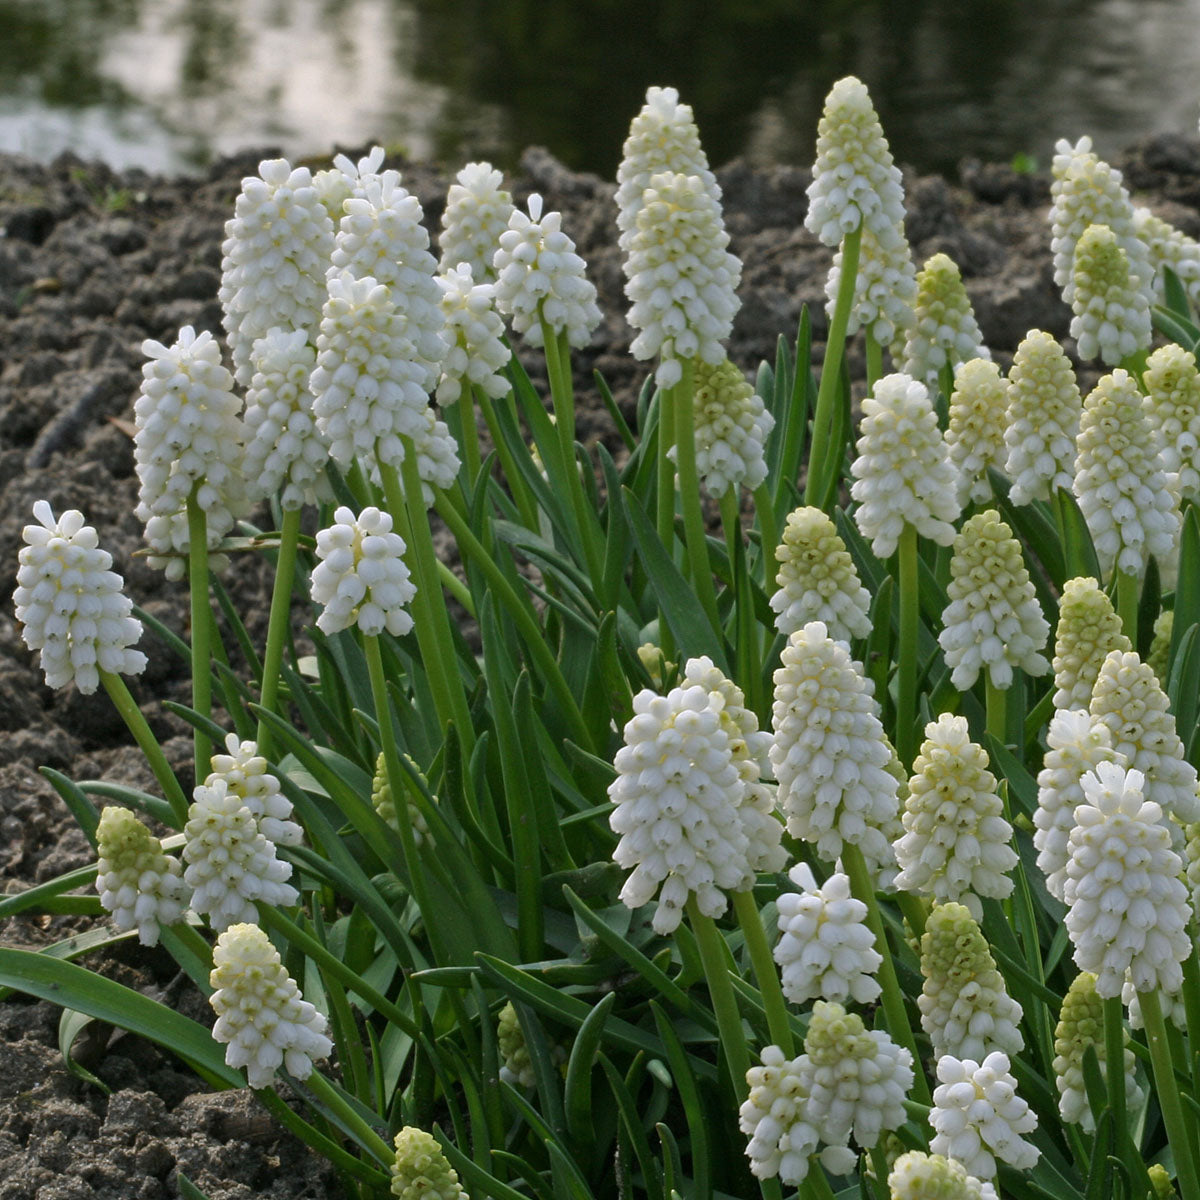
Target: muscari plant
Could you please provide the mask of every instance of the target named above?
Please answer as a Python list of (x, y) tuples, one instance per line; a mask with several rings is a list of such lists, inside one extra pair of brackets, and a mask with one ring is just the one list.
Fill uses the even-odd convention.
[[(243, 183), (223, 250), (226, 355), (210, 331), (147, 344), (134, 450), (150, 561), (189, 585), (190, 641), (135, 610), (85, 517), (37, 502), (20, 557), (16, 614), (51, 686), (107, 691), (145, 754), (161, 794), (45, 771), (96, 849), (97, 864), (0, 900), (0, 916), (31, 910), (108, 918), (41, 953), (0, 948), (0, 985), (62, 1004), (64, 1055), (87, 1020), (112, 1023), (165, 1045), (216, 1087), (250, 1087), (280, 1122), (335, 1164), (349, 1197), (873, 1198), (1200, 1197), (1200, 793), (1200, 538), (1196, 292), (1200, 248), (1142, 209), (1084, 139), (1055, 157), (1050, 246), (1080, 355), (1111, 369), (1085, 398), (1056, 339), (1031, 330), (1005, 374), (990, 360), (955, 263), (939, 254), (917, 271), (904, 231), (903, 187), (864, 85), (844, 78), (829, 93), (805, 224), (834, 254), (821, 370), (812, 365), (810, 315), (750, 384), (725, 356), (741, 276), (691, 111), (671, 88), (652, 88), (628, 138), (616, 190), (634, 356), (653, 365), (630, 422), (596, 375), (620, 448), (576, 441), (573, 355), (601, 318), (570, 233), (536, 194), (518, 209), (489, 164), (469, 164), (450, 188), (436, 261), (419, 205), (378, 151), (315, 173), (276, 159)], [(195, 789), (187, 796), (123, 678), (144, 669), (142, 622), (192, 666), (192, 705), (169, 707), (194, 728)], [(132, 936), (171, 955), (215, 1010), (211, 1029), (77, 962)], [(275, 581), (265, 646), (251, 638), (220, 576), (238, 554), (268, 555)], [(512, 354), (504, 323), (544, 358), (547, 398)], [(434, 552), (432, 513), (457, 545), (459, 573)], [(850, 381), (844, 346), (862, 332), (867, 379)], [(248, 524), (252, 502), (267, 501), (270, 529)]]

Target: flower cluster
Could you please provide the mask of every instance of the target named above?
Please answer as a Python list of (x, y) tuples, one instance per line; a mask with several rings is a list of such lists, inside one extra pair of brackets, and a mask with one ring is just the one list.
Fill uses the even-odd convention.
[(1076, 338), (1079, 356), (1085, 359), (1100, 358), (1108, 365), (1115, 365), (1149, 346), (1151, 337), (1150, 305), (1145, 294), (1139, 289), (1137, 277), (1131, 277), (1128, 257), (1107, 225), (1090, 225), (1076, 244), (1073, 268), (1072, 306), (1074, 314), (1070, 328), (1071, 335)]
[(1156, 298), (1161, 300), (1165, 298), (1161, 267), (1168, 267), (1176, 274), (1194, 305), (1200, 298), (1200, 243), (1155, 215), (1145, 207), (1135, 206), (1133, 212), (1134, 229), (1139, 241), (1146, 247), (1151, 265), (1156, 275)]
[(394, 1137), (395, 1160), (391, 1168), (391, 1194), (398, 1200), (468, 1200), (467, 1194), (437, 1141), (430, 1133), (412, 1126), (404, 1126)]
[(1200, 499), (1200, 378), (1194, 354), (1172, 343), (1153, 352), (1148, 358), (1143, 378), (1146, 393), (1143, 404), (1165, 470), (1178, 476), (1180, 495), (1186, 499)]
[(985, 345), (957, 264), (944, 253), (938, 253), (929, 259), (918, 274), (914, 322), (908, 333), (903, 353), (904, 372), (933, 388), (937, 387), (940, 370), (976, 359), (990, 359), (990, 352)]
[[(698, 359), (694, 365), (694, 433), (696, 469), (701, 482), (711, 495), (721, 497), (730, 488), (743, 487), (753, 492), (766, 478), (765, 444), (775, 423), (760, 397), (733, 363), (723, 357), (715, 366)], [(673, 447), (669, 455), (674, 461)]]
[(440, 271), (445, 275), (464, 263), (470, 267), (474, 279), (479, 283), (494, 280), (493, 259), (501, 234), (506, 230), (514, 208), (510, 194), (502, 188), (502, 174), (486, 162), (470, 162), (458, 172), (455, 183), (450, 186), (442, 219)]
[(96, 832), (97, 866), (96, 888), (104, 909), (112, 915), (113, 923), (118, 930), (137, 929), (140, 943), (149, 946), (157, 945), (161, 926), (168, 926), (180, 920), (189, 903), (189, 895), (178, 859), (164, 853), (161, 843), (131, 810), (111, 804), (102, 811)]
[[(846, 332), (851, 336), (862, 327), (881, 346), (888, 347), (904, 340), (915, 321), (914, 305), (917, 294), (916, 270), (910, 246), (901, 228), (896, 236), (887, 237), (882, 245), (870, 228), (864, 227), (852, 306)], [(827, 311), (831, 320), (841, 284), (843, 252), (840, 248), (834, 254), (833, 263), (826, 282)]]
[(954, 388), (949, 401), (948, 427), (945, 436), (951, 460), (958, 473), (959, 501), (963, 506), (969, 501), (981, 502), (991, 498), (992, 490), (987, 468), (1003, 470), (1006, 461), (1004, 440), (1007, 423), (1008, 388), (998, 365), (985, 358), (975, 358), (962, 363), (955, 369)]
[(891, 1200), (997, 1200), (997, 1193), (990, 1181), (981, 1180), (968, 1173), (961, 1163), (939, 1154), (929, 1154), (919, 1151), (908, 1151), (897, 1158), (888, 1177), (888, 1184)]
[[(377, 757), (371, 788), (371, 799), (373, 807), (382, 820), (399, 832), (399, 818), (390, 782), (388, 778), (384, 753), (380, 752)], [(405, 815), (412, 831), (414, 843), (419, 848), (430, 834), (427, 822), (419, 807), (413, 800), (409, 799), (406, 806)]]
[(494, 307), (494, 286), (490, 283), (475, 283), (470, 264), (463, 262), (437, 277), (442, 294), (441, 306), (448, 344), (435, 394), (440, 405), (458, 402), (464, 387), (477, 387), (493, 399), (505, 395), (509, 385), (501, 373), (511, 357), (511, 351), (503, 342), (503, 322)]
[(255, 741), (241, 740), (231, 732), (225, 739), (226, 754), (213, 754), (211, 761), (211, 773), (205, 783), (211, 785), (217, 777), (223, 780), (231, 794), (235, 795), (253, 816), (261, 833), (274, 845), (298, 845), (302, 839), (302, 828), (292, 819), (292, 804), (282, 792), (279, 779), (269, 771), (266, 758), (260, 754)]
[(1088, 708), (1102, 664), (1110, 650), (1129, 651), (1132, 647), (1110, 600), (1093, 577), (1077, 577), (1066, 582), (1060, 600), (1053, 665), (1055, 688), (1053, 703), (1059, 709)]

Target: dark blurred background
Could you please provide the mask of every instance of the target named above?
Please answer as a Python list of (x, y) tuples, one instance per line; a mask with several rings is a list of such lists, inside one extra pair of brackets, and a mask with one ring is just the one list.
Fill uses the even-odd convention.
[(673, 84), (695, 109), (706, 150), (716, 166), (741, 153), (757, 162), (811, 163), (817, 119), (830, 83), (853, 73), (868, 83), (897, 158), (922, 170), (951, 174), (964, 156), (1047, 167), (1055, 138), (1090, 133), (1102, 155), (1112, 153), (1144, 132), (1195, 131), (1200, 98), (1200, 0), (566, 0), (0, 0), (0, 149), (48, 159), (65, 149), (111, 164), (172, 172), (198, 169), (224, 151), (279, 144), (293, 158), (376, 139), (412, 155), (456, 165), (477, 156), (511, 167), (524, 145), (543, 144), (570, 166), (612, 176), (627, 127), (649, 84)]

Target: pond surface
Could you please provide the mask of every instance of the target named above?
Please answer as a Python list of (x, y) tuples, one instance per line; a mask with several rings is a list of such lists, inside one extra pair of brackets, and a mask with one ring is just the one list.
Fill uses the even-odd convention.
[(1200, 0), (579, 0), (173, 0), (0, 0), (0, 149), (47, 159), (65, 149), (112, 164), (172, 172), (200, 169), (216, 155), (242, 148), (277, 146), (292, 158), (375, 139), (415, 156), (457, 164), (478, 156), (512, 167), (524, 145), (542, 143), (569, 165), (612, 176), (627, 127), (649, 84), (673, 84), (694, 107), (709, 157), (717, 165), (742, 152), (757, 161), (811, 162), (820, 107), (832, 81), (849, 73), (866, 80), (897, 158), (926, 171), (952, 172), (964, 155), (1008, 162), (1019, 155), (1047, 166), (1056, 137), (1091, 134), (1101, 154), (1110, 154), (1143, 133), (1168, 130), (1195, 132), (1200, 91)]

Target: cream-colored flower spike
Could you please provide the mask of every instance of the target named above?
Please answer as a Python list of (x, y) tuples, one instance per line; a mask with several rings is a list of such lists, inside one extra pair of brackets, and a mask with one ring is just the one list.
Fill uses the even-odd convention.
[(1142, 396), (1135, 379), (1125, 370), (1118, 369), (1103, 377), (1085, 400), (1077, 443), (1075, 493), (1093, 539), (1100, 564), (1106, 576), (1116, 569), (1141, 579), (1151, 555), (1163, 562), (1174, 557), (1180, 522), (1179, 512), (1142, 405)]
[(1043, 331), (1031, 330), (1017, 347), (1007, 381), (1007, 423), (1004, 435), (1007, 457), (1004, 470), (1012, 482), (1010, 497), (1014, 505), (1049, 499), (1058, 488), (1073, 489), (1077, 436), (1083, 403), (1073, 368), (1055, 337)]
[(797, 1185), (803, 1182), (809, 1173), (811, 1157), (817, 1149), (819, 1134), (808, 1114), (813, 1067), (807, 1055), (788, 1060), (778, 1046), (770, 1045), (761, 1052), (759, 1065), (750, 1068), (747, 1074), (748, 1096), (739, 1109), (739, 1129), (750, 1138), (746, 1150), (752, 1174), (758, 1179), (779, 1178), (784, 1184)]
[(623, 149), (623, 157), (618, 167), (616, 200), (618, 211), (619, 246), (623, 253), (627, 253), (637, 226), (637, 218), (644, 203), (644, 194), (653, 176), (665, 172), (676, 172), (700, 178), (706, 190), (719, 202), (722, 194), (703, 150), (691, 107), (680, 102), (676, 88), (651, 86), (647, 91), (645, 104), (632, 121)]
[(179, 922), (188, 906), (189, 894), (178, 859), (164, 853), (161, 843), (132, 811), (118, 805), (109, 805), (102, 811), (96, 832), (98, 866), (96, 888), (104, 909), (112, 915), (114, 926), (119, 930), (137, 929), (139, 942), (152, 947), (158, 943), (161, 927)]
[(1049, 672), (1049, 663), (1041, 652), (1049, 637), (1049, 626), (1043, 616), (1022, 557), (1021, 545), (995, 510), (988, 509), (967, 521), (955, 540), (947, 594), (949, 602), (942, 615), (943, 628), (938, 639), (957, 689), (970, 690), (981, 670), (986, 670), (992, 685), (1003, 690), (1011, 686), (1014, 668), (1036, 677)]
[[(1083, 1071), (1084, 1053), (1089, 1046), (1095, 1050), (1102, 1076), (1106, 1070), (1107, 1053), (1103, 1023), (1103, 1001), (1096, 991), (1096, 976), (1086, 971), (1076, 976), (1065, 995), (1055, 1031), (1053, 1069), (1059, 1097), (1059, 1112), (1065, 1122), (1081, 1125), (1085, 1132), (1094, 1132), (1095, 1119), (1087, 1100)], [(1141, 1103), (1143, 1094), (1135, 1076), (1136, 1060), (1131, 1049), (1125, 1048), (1124, 1056), (1126, 1103), (1131, 1110)]]
[(1138, 238), (1147, 248), (1151, 265), (1155, 272), (1155, 297), (1160, 302), (1166, 300), (1162, 267), (1168, 267), (1177, 275), (1193, 304), (1200, 303), (1200, 243), (1155, 215), (1147, 207), (1135, 206), (1133, 211), (1134, 227)]
[(1060, 599), (1053, 665), (1056, 687), (1053, 702), (1056, 709), (1086, 709), (1090, 704), (1095, 683), (1105, 658), (1111, 650), (1128, 651), (1133, 646), (1122, 630), (1121, 621), (1108, 597), (1093, 577), (1077, 577), (1066, 582)]
[(962, 1164), (954, 1159), (937, 1154), (929, 1154), (919, 1151), (908, 1151), (897, 1158), (888, 1177), (890, 1200), (997, 1200), (997, 1194), (992, 1183), (969, 1174)]
[(449, 187), (446, 206), (441, 219), (440, 258), (439, 270), (443, 275), (465, 263), (471, 267), (472, 275), (477, 284), (494, 281), (493, 259), (501, 234), (505, 231), (514, 208), (510, 193), (502, 187), (502, 174), (486, 162), (472, 162), (463, 167), (456, 176), (456, 182)]
[(1160, 613), (1154, 623), (1151, 643), (1147, 654), (1146, 661), (1157, 677), (1161, 686), (1166, 689), (1168, 681), (1168, 665), (1174, 626), (1174, 610), (1168, 609)]
[(1131, 275), (1128, 259), (1112, 230), (1107, 225), (1091, 225), (1077, 242), (1073, 266), (1072, 319), (1069, 332), (1076, 339), (1079, 357), (1083, 359), (1099, 358), (1107, 365), (1114, 366), (1150, 346), (1151, 338), (1150, 306), (1145, 294), (1139, 289), (1137, 277)]
[(212, 771), (204, 782), (210, 787), (218, 779), (223, 779), (227, 787), (253, 815), (260, 831), (269, 841), (277, 845), (299, 845), (303, 835), (301, 827), (292, 819), (293, 807), (282, 791), (279, 779), (269, 771), (266, 758), (259, 754), (256, 742), (249, 740), (241, 741), (235, 733), (229, 733), (225, 740), (226, 753), (213, 754), (211, 761)]
[(405, 1126), (394, 1137), (395, 1160), (391, 1168), (391, 1194), (398, 1200), (468, 1200), (468, 1196), (440, 1145), (432, 1134), (412, 1126)]
[(974, 358), (956, 367), (954, 389), (950, 398), (948, 426), (945, 439), (959, 478), (959, 502), (964, 505), (969, 501), (982, 502), (992, 498), (992, 486), (987, 472), (990, 466), (1002, 472), (1006, 463), (1004, 436), (1007, 424), (1007, 386), (998, 365), (987, 359)]
[(511, 350), (503, 342), (504, 331), (503, 322), (494, 306), (494, 286), (490, 283), (476, 282), (470, 264), (464, 262), (440, 275), (437, 281), (442, 293), (441, 303), (447, 347), (436, 390), (437, 403), (444, 406), (458, 402), (465, 388), (478, 387), (490, 398), (500, 398), (508, 392), (509, 384), (501, 373), (511, 357)]
[[(752, 492), (766, 479), (765, 443), (776, 423), (760, 397), (735, 364), (725, 357), (717, 365), (710, 365), (698, 359), (694, 364), (694, 433), (696, 468), (701, 481), (710, 495), (721, 498), (730, 488), (743, 487)], [(676, 448), (672, 447), (668, 456), (674, 461)]]
[(1182, 824), (1200, 820), (1200, 800), (1197, 796), (1197, 771), (1187, 760), (1168, 700), (1151, 667), (1134, 652), (1111, 651), (1103, 661), (1091, 699), (1090, 714), (1107, 727), (1116, 753), (1128, 767), (1145, 775), (1145, 796)]
[(862, 584), (853, 561), (831, 518), (817, 507), (801, 506), (788, 515), (781, 543), (776, 552), (778, 589), (770, 598), (778, 631), (787, 637), (812, 621), (823, 621), (831, 638), (842, 641), (865, 637), (871, 632), (870, 596)]
[(946, 366), (953, 368), (972, 359), (990, 359), (991, 353), (985, 345), (957, 265), (943, 252), (928, 259), (917, 276), (918, 291), (915, 303), (915, 321), (909, 332), (903, 354), (905, 373), (924, 382), (931, 389), (938, 388), (940, 370)]
[(946, 546), (955, 539), (953, 523), (962, 511), (957, 499), (957, 475), (938, 427), (936, 415), (926, 385), (900, 372), (883, 377), (862, 403), (863, 417), (852, 474), (851, 496), (857, 503), (853, 518), (877, 557), (884, 560), (895, 551), (906, 524), (914, 526), (919, 534)]
[(827, 246), (838, 246), (844, 236), (862, 225), (883, 249), (890, 249), (903, 237), (904, 197), (900, 171), (895, 164), (865, 84), (851, 75), (836, 82), (828, 94), (818, 128), (817, 150), (812, 182), (808, 190), (809, 205), (804, 225)]
[[(865, 328), (880, 347), (889, 347), (898, 342), (903, 343), (915, 320), (914, 306), (917, 296), (916, 270), (911, 248), (901, 226), (898, 237), (889, 239), (886, 250), (870, 229), (864, 228), (853, 302), (847, 328), (848, 337)], [(831, 321), (841, 281), (842, 251), (839, 247), (835, 252), (832, 266), (826, 281), (826, 312)]]
[(940, 902), (955, 901), (964, 904), (977, 921), (983, 919), (979, 896), (1002, 899), (1010, 894), (1014, 884), (1008, 873), (1019, 861), (1011, 846), (1012, 828), (1003, 815), (1003, 806), (983, 748), (970, 740), (966, 718), (944, 713), (925, 727), (925, 740), (914, 763), (902, 817), (904, 833), (895, 843), (895, 854), (901, 870), (894, 883), (897, 889), (930, 895)]
[(929, 1037), (935, 1058), (945, 1054), (980, 1060), (995, 1049), (1014, 1056), (1025, 1046), (1018, 1026), (1023, 1014), (1021, 1005), (1009, 995), (979, 925), (964, 905), (952, 902), (934, 906), (921, 941), (921, 972), (924, 978), (922, 993), (917, 1000), (922, 1026)]
[(214, 1040), (227, 1045), (225, 1060), (231, 1068), (246, 1067), (248, 1084), (253, 1088), (270, 1087), (280, 1066), (298, 1079), (309, 1078), (315, 1061), (327, 1057), (332, 1049), (325, 1018), (301, 994), (265, 933), (254, 923), (233, 924), (218, 937), (213, 953), (214, 966), (209, 979), (214, 990), (210, 1002), (218, 1017), (212, 1031)]
[(1145, 392), (1143, 405), (1166, 471), (1178, 475), (1180, 495), (1185, 499), (1200, 499), (1200, 375), (1194, 354), (1171, 342), (1150, 354), (1143, 377)]

